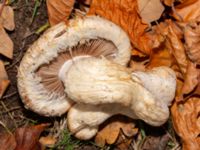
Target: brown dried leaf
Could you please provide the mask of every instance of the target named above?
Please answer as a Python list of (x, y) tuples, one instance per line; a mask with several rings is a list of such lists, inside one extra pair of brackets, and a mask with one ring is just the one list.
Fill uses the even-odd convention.
[(17, 145), (16, 149), (14, 150), (40, 150), (39, 137), (42, 131), (48, 126), (50, 125), (48, 124), (41, 124), (39, 125), (27, 127), (18, 128), (15, 132), (15, 137)]
[(165, 150), (167, 147), (168, 142), (170, 138), (168, 134), (164, 134), (166, 135), (155, 137), (157, 136), (150, 136), (146, 138), (143, 144), (141, 149), (144, 150)]
[(11, 59), (13, 58), (13, 43), (12, 41), (5, 31), (1, 25), (0, 26), (0, 40), (1, 38), (0, 43), (0, 54), (1, 54)]
[(172, 4), (173, 4), (175, 0), (162, 0), (164, 4), (168, 6), (172, 6)]
[(200, 15), (200, 0), (187, 0), (185, 1), (181, 4), (175, 7), (175, 9), (176, 11), (172, 14), (174, 18), (178, 19), (176, 20), (183, 22), (181, 21), (186, 22), (195, 21)]
[(46, 1), (47, 5), (48, 13), (50, 25), (52, 26), (60, 22), (65, 21), (63, 22), (68, 22), (69, 17), (73, 8), (75, 1), (76, 0), (48, 0)]
[(113, 117), (108, 120), (102, 125), (103, 127), (97, 134), (95, 138), (96, 145), (103, 146), (107, 143), (108, 144), (114, 144), (117, 140), (119, 136), (120, 130), (122, 130), (125, 136), (130, 137), (134, 136), (137, 132), (137, 128), (136, 130), (135, 125), (132, 120), (128, 118), (123, 116), (118, 115)]
[(10, 134), (4, 133), (5, 134), (0, 134), (0, 143), (1, 147), (0, 145), (0, 150), (14, 150), (16, 146), (16, 142), (14, 136)]
[(89, 11), (88, 15), (98, 15), (110, 20), (116, 24), (122, 27), (128, 34), (134, 47), (141, 51), (142, 53), (146, 54), (150, 54), (152, 46), (152, 39), (150, 35), (145, 32), (145, 29), (148, 27), (147, 24), (142, 23), (142, 21), (139, 15), (138, 14), (137, 0), (93, 0)]
[(51, 136), (47, 136), (45, 137), (41, 137), (39, 140), (40, 143), (42, 147), (47, 148), (45, 147), (53, 148), (55, 145), (57, 141), (57, 139), (55, 137)]
[(199, 150), (200, 148), (200, 136), (199, 138), (200, 132), (200, 115), (199, 117), (200, 111), (200, 98), (194, 97), (186, 101), (182, 104), (178, 104), (177, 102), (174, 103), (171, 109), (172, 115), (173, 125), (178, 135), (182, 138), (183, 142), (183, 150)]
[(161, 16), (164, 10), (164, 6), (162, 4), (160, 0), (137, 0), (138, 2), (139, 13), (142, 18), (142, 19), (145, 23), (149, 24), (154, 21), (158, 20)]
[(188, 62), (187, 57), (185, 53), (185, 49), (183, 44), (181, 40), (180, 40), (173, 27), (174, 26), (169, 26), (168, 30), (168, 34), (166, 36), (166, 46), (170, 51), (176, 60), (179, 67), (182, 73), (182, 74), (186, 74), (187, 66)]
[(10, 82), (8, 79), (8, 77), (5, 69), (4, 66), (3, 62), (0, 60), (0, 98), (1, 98), (8, 86)]
[[(10, 31), (14, 30), (15, 26), (14, 19), (14, 12), (12, 8), (13, 7), (8, 6), (4, 6), (2, 12), (0, 16), (0, 25), (1, 25), (6, 29)], [(4, 5), (0, 4), (0, 8)]]
[(147, 67), (149, 69), (156, 67), (162, 66), (166, 66), (171, 67), (174, 61), (172, 60), (174, 59), (172, 55), (170, 54), (168, 49), (165, 47), (166, 46), (162, 44), (161, 46), (155, 49), (153, 49), (152, 54), (150, 56), (150, 61)]
[(200, 76), (200, 71), (197, 69), (195, 64), (191, 62), (188, 62), (187, 71), (185, 77), (184, 83), (182, 89), (182, 94), (189, 94), (193, 89), (194, 91), (194, 89), (197, 85), (199, 81), (198, 80), (199, 74)]
[(194, 25), (190, 25), (186, 26), (184, 32), (184, 36), (186, 44), (186, 52), (191, 61), (192, 61), (196, 63), (200, 64), (200, 26), (196, 24)]

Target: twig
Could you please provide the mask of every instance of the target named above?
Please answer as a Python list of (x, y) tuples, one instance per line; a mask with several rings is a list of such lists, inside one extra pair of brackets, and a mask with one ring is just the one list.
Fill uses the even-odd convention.
[(2, 97), (2, 99), (10, 98), (11, 97), (17, 94), (17, 92), (12, 92), (14, 93), (11, 93)]
[(17, 110), (21, 108), (20, 106), (16, 106), (18, 107), (14, 107), (10, 109), (7, 111), (1, 112), (0, 114), (4, 114), (9, 112)]
[(12, 133), (2, 121), (0, 119), (0, 125), (4, 127), (7, 132), (12, 135)]
[(9, 117), (13, 120), (15, 128), (17, 128), (17, 125), (13, 117), (9, 111), (9, 110), (6, 106), (3, 101), (0, 101), (1, 104), (6, 111), (8, 111), (8, 113)]

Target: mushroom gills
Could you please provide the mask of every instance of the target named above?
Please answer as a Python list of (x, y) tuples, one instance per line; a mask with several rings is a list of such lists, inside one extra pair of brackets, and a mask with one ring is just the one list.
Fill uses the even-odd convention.
[(52, 60), (48, 64), (44, 64), (36, 70), (35, 74), (41, 78), (41, 83), (49, 92), (53, 92), (58, 93), (61, 95), (67, 95), (64, 91), (64, 86), (61, 79), (65, 77), (65, 72), (69, 69), (72, 64), (81, 59), (88, 57), (100, 57), (102, 56), (112, 60), (113, 58), (114, 60), (117, 51), (118, 51), (116, 46), (115, 46), (113, 42), (104, 39), (98, 38), (100, 39), (94, 39), (86, 40), (85, 40), (84, 44), (82, 41), (78, 43), (79, 44), (71, 49), (66, 49), (66, 51), (58, 54), (58, 57), (57, 57)]

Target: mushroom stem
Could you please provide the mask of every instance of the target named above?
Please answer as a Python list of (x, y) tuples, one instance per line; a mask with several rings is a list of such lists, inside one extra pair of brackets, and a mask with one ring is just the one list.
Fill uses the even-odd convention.
[(134, 119), (140, 119), (153, 126), (159, 126), (166, 122), (169, 116), (169, 111), (168, 106), (173, 99), (175, 94), (176, 84), (176, 77), (174, 72), (170, 69), (166, 67), (158, 67), (146, 72), (132, 72), (125, 67), (109, 61), (104, 58), (100, 59), (94, 58), (85, 58), (78, 61), (70, 68), (66, 74), (66, 78), (64, 79), (65, 91), (71, 99), (78, 103), (69, 110), (68, 117), (69, 128), (75, 136), (81, 139), (88, 139), (94, 136), (98, 130), (98, 126), (110, 117), (116, 114), (122, 114), (130, 117)]

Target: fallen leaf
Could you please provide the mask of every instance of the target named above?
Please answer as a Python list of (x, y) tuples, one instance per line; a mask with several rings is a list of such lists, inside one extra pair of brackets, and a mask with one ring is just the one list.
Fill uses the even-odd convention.
[(175, 0), (162, 0), (164, 4), (168, 6), (172, 6)]
[(194, 21), (199, 17), (200, 13), (200, 0), (187, 0), (185, 1), (181, 4), (176, 6), (175, 8), (175, 12), (172, 13), (173, 17), (179, 21), (183, 22), (187, 22)]
[(10, 82), (8, 79), (8, 77), (5, 69), (4, 66), (3, 62), (0, 60), (0, 98), (1, 98), (8, 86)]
[(194, 90), (194, 89), (197, 85), (199, 81), (198, 80), (199, 74), (200, 76), (200, 71), (197, 69), (195, 64), (191, 62), (188, 62), (187, 70), (186, 73), (184, 82), (181, 92), (183, 94), (188, 94), (192, 91)]
[(164, 134), (166, 135), (155, 137), (157, 136), (152, 136), (146, 137), (141, 149), (144, 150), (165, 150), (167, 147), (168, 142), (170, 138), (168, 134)]
[(14, 150), (16, 146), (16, 142), (14, 136), (10, 134), (6, 133), (2, 133), (4, 134), (0, 134), (0, 143), (1, 147), (0, 145), (0, 150)]
[(1, 54), (11, 59), (13, 58), (13, 43), (12, 41), (5, 31), (1, 25), (0, 26), (0, 40), (1, 38), (0, 43), (0, 54)]
[(195, 25), (187, 25), (185, 28), (184, 32), (184, 36), (186, 44), (186, 52), (188, 56), (192, 62), (200, 64), (200, 27), (197, 22), (196, 24), (195, 22)]
[(55, 145), (57, 141), (57, 139), (55, 137), (51, 136), (47, 136), (45, 137), (41, 137), (39, 140), (40, 143), (43, 148), (44, 146), (44, 150), (47, 146), (49, 148), (53, 148)]
[(170, 53), (173, 55), (176, 60), (179, 67), (182, 73), (182, 74), (186, 74), (187, 67), (188, 63), (188, 61), (187, 57), (185, 53), (185, 49), (183, 44), (174, 30), (172, 26), (169, 25), (168, 32), (168, 34), (166, 36), (166, 46), (168, 50), (169, 48)]
[(88, 13), (88, 15), (98, 15), (107, 19), (122, 27), (127, 33), (129, 36), (133, 46), (138, 50), (147, 55), (150, 54), (152, 48), (153, 40), (149, 34), (145, 32), (148, 26), (147, 24), (142, 23), (142, 21), (138, 13), (137, 14), (138, 10), (137, 0), (93, 0), (90, 9)]
[(48, 11), (48, 15), (50, 24), (52, 26), (62, 21), (67, 22), (68, 22), (68, 20), (72, 10), (75, 3), (75, 0), (47, 0), (46, 2)]
[(200, 132), (200, 115), (199, 117), (200, 109), (200, 98), (196, 97), (193, 97), (181, 104), (178, 104), (176, 101), (173, 105), (171, 109), (173, 124), (177, 134), (180, 136), (183, 141), (183, 150), (199, 150), (200, 148), (200, 136), (199, 138)]
[(148, 24), (149, 24), (154, 21), (158, 20), (161, 16), (164, 10), (164, 6), (162, 4), (160, 0), (137, 0), (138, 2), (138, 6), (139, 10), (138, 11), (140, 15), (141, 16), (143, 21)]
[(14, 30), (15, 26), (14, 19), (14, 12), (12, 8), (13, 7), (8, 6), (4, 6), (1, 4), (0, 3), (0, 8), (3, 6), (3, 8), (2, 12), (0, 16), (0, 25), (1, 25), (6, 29), (10, 31)]
[(40, 150), (39, 138), (42, 131), (48, 126), (50, 125), (48, 124), (42, 124), (33, 126), (18, 128), (15, 132), (15, 137), (17, 145), (16, 149), (14, 150)]
[(128, 118), (123, 116), (118, 115), (116, 116), (115, 116), (106, 121), (102, 126), (103, 126), (102, 128), (97, 134), (95, 138), (95, 140), (96, 144), (100, 146), (104, 146), (106, 144), (114, 144), (117, 140), (119, 136), (120, 130), (122, 130), (125, 136), (130, 137), (134, 136), (138, 131), (136, 127), (135, 129), (135, 125), (132, 120)]

